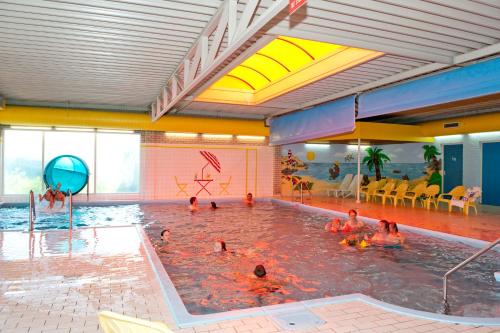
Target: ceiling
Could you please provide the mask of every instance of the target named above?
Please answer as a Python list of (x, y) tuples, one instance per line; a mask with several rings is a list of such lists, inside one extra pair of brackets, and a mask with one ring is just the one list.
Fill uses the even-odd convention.
[[(307, 4), (290, 17), (283, 10), (219, 67), (207, 73), (199, 72), (207, 78), (188, 92), (176, 105), (173, 113), (252, 118), (263, 118), (305, 108), (330, 100), (445, 69), (455, 64), (474, 60), (500, 52), (500, 3), (495, 0), (412, 0), (337, 0), (333, 1), (309, 0)], [(86, 0), (9, 0), (0, 2), (0, 95), (6, 97), (9, 104), (24, 104), (85, 107), (145, 112), (190, 51), (199, 41), (203, 31), (212, 21), (223, 1), (219, 0)], [(255, 106), (199, 102), (194, 101), (198, 94), (245, 60), (245, 52), (264, 38), (271, 40), (278, 36), (287, 36), (380, 51), (383, 56), (338, 73)], [(271, 5), (281, 0), (261, 0), (255, 11), (255, 17), (261, 17)], [(237, 18), (241, 20), (247, 1), (238, 1)], [(225, 36), (221, 44), (221, 50), (229, 46)]]

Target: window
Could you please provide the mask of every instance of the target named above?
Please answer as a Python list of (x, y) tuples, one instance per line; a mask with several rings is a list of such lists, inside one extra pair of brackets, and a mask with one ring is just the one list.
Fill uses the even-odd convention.
[[(57, 131), (45, 131), (5, 129), (4, 133), (3, 150), (4, 157), (3, 164), (3, 194), (28, 194), (31, 189), (36, 193), (42, 193), (45, 187), (43, 180), (43, 168), (54, 158), (61, 155), (74, 155), (84, 160), (89, 169), (89, 193), (139, 193), (140, 161), (140, 134), (135, 134)], [(82, 193), (86, 192), (87, 188), (83, 188)]]
[(128, 193), (139, 192), (140, 145), (140, 135), (136, 134), (111, 134), (97, 133), (96, 170), (96, 192), (101, 193)]
[(31, 189), (36, 193), (40, 193), (43, 189), (42, 170), (42, 137), (43, 133), (40, 131), (29, 131), (5, 130), (4, 134), (4, 194), (28, 194)]
[[(45, 133), (44, 167), (54, 158), (61, 155), (73, 155), (78, 157), (84, 161), (89, 169), (89, 192), (93, 192), (94, 186), (94, 147), (95, 133), (75, 132), (51, 131)], [(87, 188), (86, 186), (80, 193), (87, 193)]]

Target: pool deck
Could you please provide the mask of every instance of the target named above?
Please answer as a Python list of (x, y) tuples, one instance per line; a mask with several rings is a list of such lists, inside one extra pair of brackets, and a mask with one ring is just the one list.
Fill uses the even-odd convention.
[[(384, 219), (411, 226), (487, 241), (494, 241), (500, 237), (500, 207), (479, 205), (477, 216), (472, 209), (468, 216), (463, 214), (455, 207), (450, 214), (446, 207), (442, 204), (438, 210), (433, 209), (429, 210), (425, 209), (420, 206), (413, 208), (409, 206), (404, 207), (399, 205), (396, 207), (390, 204), (382, 205), (378, 199), (376, 202), (367, 202), (362, 200), (360, 204), (351, 198), (342, 198), (314, 196), (311, 200), (308, 196), (304, 196), (304, 204), (336, 211), (345, 212), (352, 208), (356, 209), (359, 215), (376, 219)], [(275, 196), (276, 199), (299, 202), (299, 198), (287, 196)]]
[(102, 310), (109, 310), (135, 317), (164, 322), (177, 333), (273, 333), (283, 332), (316, 333), (377, 332), (500, 332), (500, 327), (458, 325), (416, 318), (388, 311), (361, 301), (353, 301), (316, 307), (309, 309), (327, 322), (323, 325), (304, 330), (284, 331), (268, 316), (250, 317), (179, 329), (163, 297), (160, 285), (147, 257), (145, 248), (134, 226), (78, 229), (72, 232), (57, 230), (30, 233), (16, 232), (0, 232), (0, 333), (22, 332), (37, 333), (89, 333), (100, 332), (96, 313)]

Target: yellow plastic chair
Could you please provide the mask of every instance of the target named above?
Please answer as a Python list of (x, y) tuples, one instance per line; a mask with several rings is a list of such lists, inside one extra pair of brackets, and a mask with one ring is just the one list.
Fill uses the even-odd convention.
[(422, 206), (428, 208), (426, 209), (430, 209), (431, 204), (435, 204), (433, 205), (437, 207), (436, 198), (438, 195), (440, 190), (440, 186), (438, 185), (431, 185), (426, 188), (426, 189), (422, 197), (418, 197), (421, 199)]
[(382, 205), (383, 203), (385, 206), (385, 202), (388, 195), (394, 190), (395, 184), (395, 183), (391, 181), (392, 182), (387, 182), (384, 187), (380, 190), (377, 190), (373, 195), (374, 198), (379, 197), (381, 197), (382, 201)]
[(378, 185), (377, 190), (379, 190), (383, 189), (386, 184), (387, 184), (388, 180), (387, 178), (382, 178), (384, 179), (380, 179), (378, 182)]
[(376, 191), (378, 186), (378, 181), (372, 181), (374, 182), (370, 182), (366, 188), (366, 190), (362, 190), (360, 193), (361, 196), (361, 194), (365, 195), (366, 199), (366, 202), (369, 202), (371, 198)]
[(187, 196), (189, 196), (187, 192), (186, 193), (186, 188), (188, 184), (186, 183), (179, 183), (179, 182), (176, 176), (174, 176), (176, 184), (179, 190), (176, 195), (177, 196), (182, 193), (183, 194)]
[(158, 322), (153, 322), (145, 320), (114, 313), (109, 311), (101, 311), (98, 315), (100, 325), (104, 333), (173, 333), (164, 323)]
[(385, 203), (385, 198), (390, 199), (394, 204), (395, 207), (400, 200), (403, 206), (405, 206), (404, 196), (407, 191), (408, 187), (409, 186), (407, 182), (401, 182), (403, 183), (399, 184), (395, 191), (393, 191), (388, 195), (382, 198)]
[(460, 200), (465, 194), (465, 187), (463, 186), (456, 186), (456, 187), (451, 190), (451, 191), (447, 193), (443, 193), (438, 196), (436, 205), (436, 209), (438, 209), (440, 201), (441, 202), (448, 204), (448, 210), (450, 213), (452, 208), (451, 201), (452, 200)]
[(232, 176), (230, 176), (227, 182), (223, 182), (219, 183), (221, 190), (219, 194), (223, 194), (224, 193), (229, 194), (228, 189), (229, 186), (231, 182)]
[(427, 186), (427, 182), (423, 182), (418, 184), (411, 190), (406, 192), (403, 197), (405, 199), (411, 200), (412, 204), (412, 207), (415, 207), (416, 200), (426, 191)]

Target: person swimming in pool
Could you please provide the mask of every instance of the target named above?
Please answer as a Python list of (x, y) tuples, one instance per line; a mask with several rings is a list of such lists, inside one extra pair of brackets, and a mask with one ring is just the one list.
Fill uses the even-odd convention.
[(342, 228), (341, 221), (339, 218), (335, 218), (330, 222), (328, 222), (325, 226), (325, 230), (330, 232), (335, 233), (339, 232)]
[(213, 210), (218, 209), (218, 208), (216, 203), (212, 201), (210, 204), (211, 204), (211, 207), (209, 207)]
[(254, 205), (253, 194), (249, 192), (246, 196), (245, 200), (244, 201), (245, 204), (249, 206), (253, 206)]
[(216, 241), (214, 244), (214, 252), (219, 253), (227, 252), (227, 249), (225, 241)]
[(353, 209), (350, 209), (348, 213), (349, 217), (345, 222), (342, 228), (343, 233), (344, 232), (356, 232), (361, 230), (365, 226), (363, 222), (357, 219), (357, 211)]
[(369, 241), (371, 244), (378, 245), (385, 245), (388, 243), (389, 231), (389, 222), (385, 220), (380, 220), (378, 224), (378, 227), (377, 231), (371, 238), (366, 235), (365, 234), (365, 239)]
[(401, 234), (398, 229), (396, 222), (390, 222), (389, 225), (389, 231), (388, 240), (392, 243), (402, 244), (403, 243), (405, 239), (404, 235)]
[(55, 193), (53, 189), (53, 185), (49, 185), (44, 195), (39, 194), (39, 202), (41, 202), (44, 200), (48, 201), (49, 203), (49, 208), (53, 208), (55, 203)]
[(191, 197), (189, 201), (190, 202), (189, 209), (192, 212), (194, 212), (198, 210), (198, 201), (196, 197)]
[(160, 233), (162, 242), (167, 243), (168, 243), (171, 233), (169, 229), (164, 229), (163, 231), (162, 229), (161, 235)]

